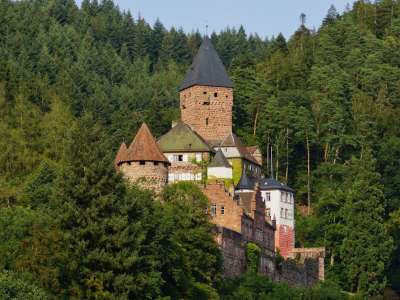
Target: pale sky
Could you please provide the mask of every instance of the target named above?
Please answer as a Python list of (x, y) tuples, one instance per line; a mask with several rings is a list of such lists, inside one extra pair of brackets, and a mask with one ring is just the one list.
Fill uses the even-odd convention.
[(209, 33), (213, 31), (219, 31), (227, 27), (238, 27), (242, 24), (248, 33), (257, 33), (262, 37), (270, 37), (281, 32), (288, 37), (297, 29), (300, 23), (300, 14), (305, 13), (307, 17), (306, 25), (310, 28), (318, 28), (332, 3), (340, 13), (345, 9), (347, 3), (353, 4), (354, 0), (114, 0), (117, 5), (123, 10), (130, 10), (132, 14), (136, 19), (139, 14), (152, 25), (158, 17), (167, 28), (174, 26), (177, 28), (182, 27), (187, 33), (197, 29), (202, 33), (205, 33), (206, 23), (209, 27)]

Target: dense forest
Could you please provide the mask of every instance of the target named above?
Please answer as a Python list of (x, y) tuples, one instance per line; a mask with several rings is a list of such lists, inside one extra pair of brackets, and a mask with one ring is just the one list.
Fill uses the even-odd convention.
[(203, 212), (206, 204), (204, 197), (193, 184), (180, 184), (168, 187), (162, 194), (163, 206), (148, 192), (126, 187), (113, 169), (113, 158), (121, 141), (130, 141), (141, 123), (145, 120), (156, 136), (165, 133), (173, 120), (179, 118), (178, 87), (202, 39), (200, 32), (186, 33), (181, 29), (165, 28), (159, 20), (154, 25), (121, 10), (110, 0), (100, 2), (84, 0), (79, 8), (73, 0), (40, 0), (22, 1), (0, 0), (0, 269), (0, 298), (5, 299), (338, 299), (357, 295), (361, 298), (382, 295), (385, 288), (400, 289), (400, 0), (357, 1), (341, 15), (332, 5), (318, 30), (307, 29), (306, 15), (300, 17), (298, 30), (288, 39), (281, 35), (267, 39), (247, 34), (243, 27), (211, 34), (211, 38), (235, 84), (234, 117), (235, 130), (248, 145), (259, 144), (265, 158), (265, 176), (278, 178), (296, 189), (296, 242), (298, 246), (325, 246), (327, 250), (326, 265), (326, 283), (311, 290), (297, 290), (274, 284), (252, 272), (230, 281), (221, 279), (221, 257), (212, 237), (211, 226)]

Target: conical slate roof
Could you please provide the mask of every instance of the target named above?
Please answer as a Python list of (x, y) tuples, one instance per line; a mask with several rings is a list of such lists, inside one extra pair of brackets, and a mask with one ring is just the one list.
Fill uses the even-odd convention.
[(229, 162), (226, 158), (221, 150), (222, 149), (218, 150), (216, 154), (211, 162), (208, 166), (209, 167), (219, 167), (232, 168), (232, 167)]
[(141, 127), (137, 133), (133, 141), (127, 150), (126, 161), (153, 161), (164, 162), (169, 163), (168, 159), (164, 155), (157, 144), (146, 123), (143, 123)]
[(233, 83), (230, 79), (224, 66), (217, 52), (208, 37), (205, 37), (196, 55), (190, 68), (187, 73), (185, 78), (180, 86), (180, 90), (183, 90), (192, 86), (196, 85), (200, 85), (218, 87), (224, 87), (233, 88)]
[(158, 144), (163, 152), (214, 152), (213, 150), (204, 139), (189, 127), (188, 125), (181, 121), (180, 121), (168, 132), (162, 136), (158, 140)]
[(125, 143), (122, 143), (120, 146), (120, 147), (115, 158), (115, 165), (117, 166), (121, 163), (125, 161), (126, 161), (127, 151), (127, 147)]
[(243, 171), (242, 174), (241, 178), (239, 182), (236, 187), (236, 189), (241, 190), (253, 190), (255, 186), (256, 182), (255, 179), (252, 178), (247, 175), (245, 171)]

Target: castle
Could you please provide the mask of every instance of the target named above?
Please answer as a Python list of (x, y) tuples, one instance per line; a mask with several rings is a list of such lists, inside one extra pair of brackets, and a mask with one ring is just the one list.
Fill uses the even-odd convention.
[[(215, 235), (224, 257), (224, 272), (226, 276), (236, 276), (246, 269), (245, 249), (248, 242), (256, 243), (262, 249), (259, 270), (274, 280), (308, 286), (324, 278), (324, 249), (319, 248), (307, 249), (295, 249), (294, 193), (293, 189), (274, 179), (265, 178), (262, 173), (262, 155), (258, 146), (246, 147), (232, 131), (232, 114), (234, 85), (209, 38), (205, 37), (180, 87), (180, 102), (181, 120), (172, 124), (172, 128), (165, 134), (156, 140), (145, 123), (142, 125), (129, 147), (123, 142), (120, 147), (115, 159), (115, 166), (129, 182), (135, 183), (159, 193), (166, 184), (182, 181), (198, 182), (210, 203), (207, 213), (215, 225)], [(276, 265), (275, 259), (277, 251), (286, 259), (281, 267)]]

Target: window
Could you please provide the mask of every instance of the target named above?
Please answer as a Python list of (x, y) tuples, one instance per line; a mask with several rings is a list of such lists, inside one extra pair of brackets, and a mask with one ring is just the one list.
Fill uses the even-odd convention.
[(216, 204), (212, 204), (211, 207), (211, 216), (216, 216), (217, 209)]
[(285, 209), (285, 217), (287, 220), (288, 216), (288, 209)]
[(145, 161), (140, 161), (140, 165), (145, 165)]
[(154, 166), (158, 166), (159, 162), (156, 162), (155, 160), (154, 165)]
[(281, 208), (280, 213), (280, 217), (283, 218), (284, 216), (284, 210), (285, 209)]
[(183, 155), (173, 155), (173, 161), (176, 162), (182, 162), (183, 160)]
[(267, 202), (271, 201), (271, 193), (270, 192), (266, 192), (266, 200)]
[(221, 206), (221, 215), (224, 215), (225, 213), (225, 207), (223, 206)]
[(270, 208), (266, 208), (266, 209), (265, 213), (267, 217), (270, 217), (271, 216), (271, 212)]
[(216, 91), (214, 94), (214, 97), (218, 97), (218, 93)]
[(210, 105), (210, 102), (209, 101), (205, 101), (204, 100), (203, 105)]
[(207, 118), (205, 120), (207, 126), (209, 123), (209, 118)]
[(203, 91), (203, 94), (206, 95), (207, 93), (207, 91)]

